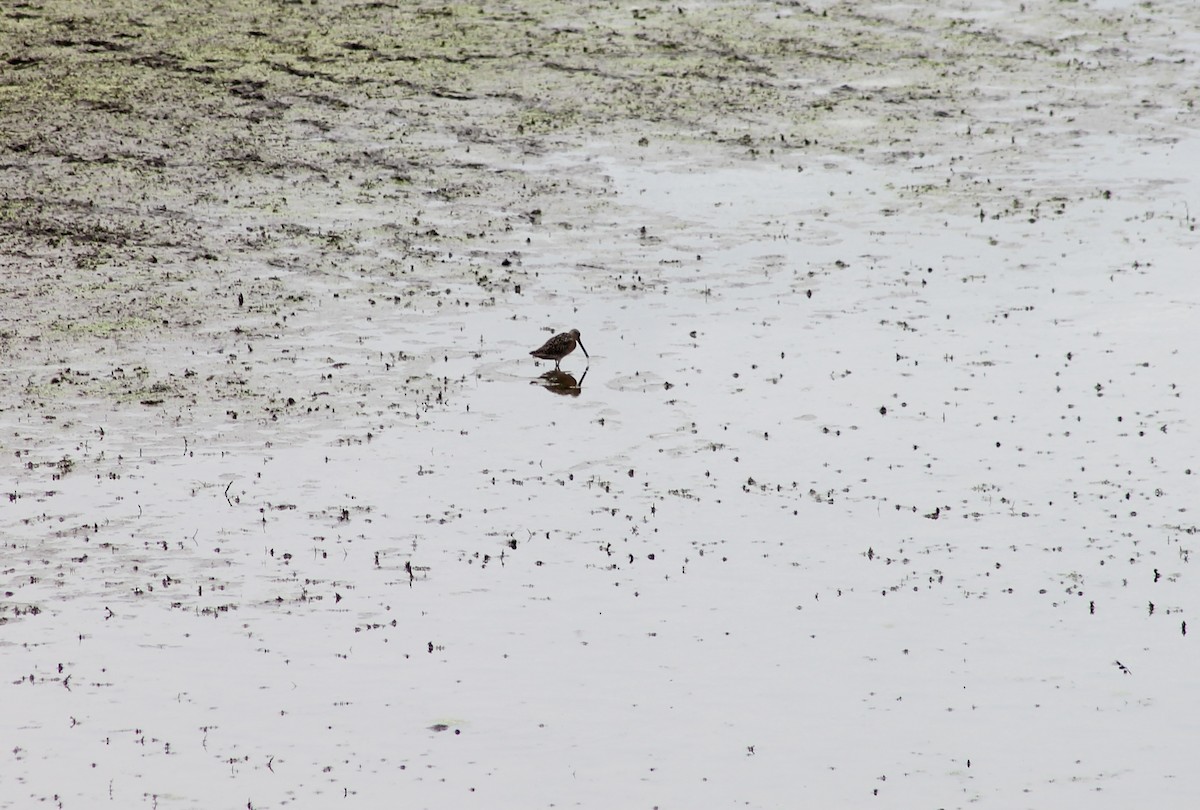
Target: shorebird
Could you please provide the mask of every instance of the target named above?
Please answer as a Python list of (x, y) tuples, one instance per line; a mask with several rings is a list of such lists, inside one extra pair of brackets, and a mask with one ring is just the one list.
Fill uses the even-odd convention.
[(579, 331), (574, 329), (570, 331), (558, 334), (548, 340), (544, 345), (530, 352), (536, 358), (555, 361), (555, 368), (557, 369), (561, 360), (573, 351), (577, 344), (582, 349), (586, 357), (591, 358), (581, 341)]

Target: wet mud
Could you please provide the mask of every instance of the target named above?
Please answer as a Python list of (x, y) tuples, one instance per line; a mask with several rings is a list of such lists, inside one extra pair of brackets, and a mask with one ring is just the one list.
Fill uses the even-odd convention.
[[(1191, 573), (1197, 465), (1195, 345), (1200, 15), (1186, 2), (746, 3), (109, 3), (98, 9), (55, 0), (0, 8), (0, 452), (0, 694), (12, 732), (0, 772), (0, 806), (309, 807), (336, 801), (487, 806), (891, 806), (1182, 806), (1198, 789), (1185, 740), (1197, 714)], [(588, 344), (555, 365), (528, 352), (571, 328)]]

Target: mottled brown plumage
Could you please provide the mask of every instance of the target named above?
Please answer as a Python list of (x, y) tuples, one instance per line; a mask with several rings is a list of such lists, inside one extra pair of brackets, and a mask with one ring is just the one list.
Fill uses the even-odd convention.
[(575, 349), (577, 345), (590, 360), (590, 356), (581, 341), (579, 331), (575, 329), (570, 331), (558, 334), (548, 340), (544, 345), (530, 352), (531, 355), (539, 359), (554, 360), (557, 369), (561, 360)]

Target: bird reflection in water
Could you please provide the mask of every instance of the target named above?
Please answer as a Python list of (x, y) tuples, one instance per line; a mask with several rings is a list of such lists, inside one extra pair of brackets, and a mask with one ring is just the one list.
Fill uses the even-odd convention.
[(585, 378), (587, 374), (587, 368), (577, 380), (573, 375), (555, 368), (543, 374), (532, 383), (542, 385), (546, 390), (559, 395), (579, 396)]

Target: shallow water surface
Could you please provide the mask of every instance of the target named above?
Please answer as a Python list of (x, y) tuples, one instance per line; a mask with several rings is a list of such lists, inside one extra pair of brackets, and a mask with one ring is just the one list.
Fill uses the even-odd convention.
[[(1196, 12), (1185, 4), (586, 8), (591, 35), (534, 3), (480, 39), (421, 56), (443, 76), (367, 41), (373, 13), (391, 25), (449, 26), (425, 8), (413, 17), (377, 8), (346, 34), (338, 58), (278, 33), (320, 13), (303, 7), (251, 27), (276, 62), (156, 61), (182, 95), (193, 75), (217, 75), (226, 97), (208, 99), (250, 132), (231, 139), (195, 167), (164, 164), (93, 208), (37, 201), (97, 180), (127, 156), (67, 159), (33, 135), (7, 147), (0, 665), (9, 730), (0, 807), (1185, 807), (1199, 786), (1183, 742), (1200, 718), (1191, 676), (1199, 664), (1189, 585), (1197, 443), (1194, 40), (1174, 36)], [(476, 63), (512, 28), (544, 38), (592, 36), (605, 47), (594, 63), (534, 60), (529, 75), (544, 91), (543, 109), (460, 66)], [(553, 333), (578, 327), (589, 351), (552, 366), (527, 353)], [(710, 93), (760, 93), (761, 106), (731, 106), (710, 130)], [(29, 38), (66, 23), (51, 10), (7, 19)], [(19, 70), (45, 70), (68, 45), (47, 42)], [(791, 44), (859, 43), (857, 60)], [(732, 71), (725, 85), (697, 72), (706, 60)], [(591, 82), (614, 82), (608, 119)], [(125, 53), (72, 40), (89, 60)], [(578, 73), (578, 99), (554, 82)]]

